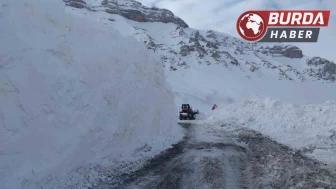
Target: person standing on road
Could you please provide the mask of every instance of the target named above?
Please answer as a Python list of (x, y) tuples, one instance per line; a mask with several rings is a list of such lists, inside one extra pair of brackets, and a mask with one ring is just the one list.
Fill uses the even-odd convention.
[(218, 107), (217, 106), (215, 103), (212, 108), (212, 110), (214, 110)]

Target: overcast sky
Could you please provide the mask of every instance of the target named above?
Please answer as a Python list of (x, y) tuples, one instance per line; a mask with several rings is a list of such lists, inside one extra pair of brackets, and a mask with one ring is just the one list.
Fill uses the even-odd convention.
[(246, 11), (251, 10), (288, 9), (296, 10), (301, 9), (310, 9), (331, 10), (331, 16), (328, 28), (321, 28), (318, 43), (308, 43), (294, 44), (301, 48), (304, 52), (304, 54), (311, 56), (320, 56), (336, 62), (336, 0), (208, 0), (210, 1), (202, 0), (137, 0), (147, 6), (154, 6), (171, 10), (173, 13), (181, 18), (192, 28), (207, 30), (214, 30), (230, 34), (234, 36), (239, 37), (235, 27), (236, 25), (236, 21), (240, 14)]

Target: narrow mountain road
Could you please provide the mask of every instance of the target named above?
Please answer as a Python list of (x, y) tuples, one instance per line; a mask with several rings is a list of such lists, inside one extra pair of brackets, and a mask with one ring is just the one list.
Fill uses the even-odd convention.
[(336, 177), (326, 170), (320, 167), (319, 163), (301, 154), (296, 153), (287, 147), (279, 144), (257, 133), (245, 131), (237, 135), (219, 130), (218, 128), (207, 127), (200, 125), (186, 123), (181, 125), (185, 130), (185, 138), (179, 143), (154, 158), (143, 168), (130, 174), (123, 175), (115, 182), (101, 184), (98, 188), (101, 189), (213, 189), (226, 188), (230, 189), (241, 188), (314, 188), (318, 187), (327, 188), (332, 188), (336, 182)]
[(245, 147), (241, 146), (232, 138), (223, 133), (219, 133), (208, 128), (204, 128), (200, 125), (184, 124), (180, 124), (185, 130), (185, 136), (184, 140), (177, 144), (172, 148), (161, 154), (150, 161), (144, 168), (124, 177), (122, 181), (118, 184), (101, 186), (99, 188), (137, 189), (139, 188), (148, 189), (152, 188), (159, 189), (173, 189), (184, 188), (188, 189), (195, 188), (209, 189), (224, 188), (248, 188), (251, 173), (248, 168), (250, 167)]
[(207, 133), (208, 137), (203, 131), (202, 135), (198, 135), (201, 130), (200, 126), (187, 124), (183, 125), (186, 130), (185, 139), (170, 150), (154, 159), (147, 166), (130, 177), (120, 186), (115, 188), (155, 188), (159, 189), (164, 188), (205, 188), (244, 188), (249, 185), (243, 181), (247, 181), (244, 169), (247, 165), (247, 159), (244, 147), (238, 145), (228, 137), (217, 133)]

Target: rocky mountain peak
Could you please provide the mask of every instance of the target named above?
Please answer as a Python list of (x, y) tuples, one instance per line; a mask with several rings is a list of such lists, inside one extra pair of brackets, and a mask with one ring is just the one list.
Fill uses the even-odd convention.
[(304, 70), (304, 72), (310, 76), (314, 77), (317, 80), (321, 80), (330, 81), (334, 82), (336, 79), (336, 65), (335, 63), (320, 57), (312, 57), (306, 61), (306, 64), (310, 67)]
[(263, 48), (260, 52), (266, 55), (272, 55), (274, 56), (279, 55), (279, 56), (281, 55), (288, 58), (301, 58), (303, 57), (303, 53), (302, 50), (295, 46), (291, 45), (273, 45), (275, 46)]
[(63, 0), (67, 6), (70, 6), (76, 8), (88, 8), (88, 7), (87, 3), (83, 0)]
[(64, 0), (67, 6), (70, 6), (76, 8), (85, 8), (92, 11), (104, 11), (110, 14), (117, 14), (122, 16), (130, 20), (141, 22), (156, 22), (169, 23), (173, 23), (183, 28), (189, 27), (182, 19), (176, 16), (170, 11), (166, 9), (161, 9), (153, 7), (154, 8), (149, 8), (144, 6), (139, 2), (132, 0), (101, 0), (101, 3), (97, 4), (96, 1), (88, 0)]
[[(318, 80), (326, 82), (336, 82), (336, 65), (335, 63), (319, 57), (315, 57), (308, 59), (303, 54), (302, 50), (296, 46), (283, 44), (278, 44), (271, 46), (266, 46), (260, 43), (251, 43), (229, 35), (211, 30), (207, 31), (198, 30), (190, 28), (184, 21), (177, 17), (170, 11), (165, 9), (151, 8), (145, 7), (140, 3), (133, 0), (64, 0), (67, 6), (85, 9), (89, 11), (110, 13), (103, 16), (105, 20), (109, 20), (114, 16), (108, 14), (116, 14), (137, 22), (150, 22), (173, 23), (177, 26), (170, 24), (164, 25), (160, 24), (160, 33), (153, 27), (148, 24), (142, 24), (130, 22), (128, 24), (134, 28), (132, 35), (144, 43), (145, 47), (161, 57), (162, 65), (170, 71), (174, 72), (192, 68), (194, 64), (213, 66), (223, 66), (227, 69), (232, 70), (239, 70), (243, 76), (247, 78), (256, 77), (263, 77), (269, 73), (280, 80), (291, 80), (303, 82), (309, 80)], [(117, 22), (123, 22), (123, 19)]]

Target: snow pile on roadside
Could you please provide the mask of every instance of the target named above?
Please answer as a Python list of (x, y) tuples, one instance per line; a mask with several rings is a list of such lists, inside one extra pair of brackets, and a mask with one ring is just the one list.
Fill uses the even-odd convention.
[(0, 112), (0, 185), (2, 189), (11, 188), (38, 188), (37, 182), (47, 188), (68, 188), (65, 182), (69, 185), (75, 184), (80, 187), (89, 181), (81, 175), (74, 176), (68, 174), (77, 168), (92, 164), (96, 164), (107, 167), (115, 165), (120, 161), (129, 162), (141, 158), (146, 159), (167, 148), (182, 137), (182, 132), (175, 122), (177, 113), (170, 87), (166, 84), (163, 69), (141, 44), (130, 38), (123, 37), (111, 27), (64, 13), (64, 2), (56, 0), (43, 1), (37, 0), (4, 1), (0, 8)]
[(255, 97), (243, 100), (240, 104), (233, 104), (221, 109), (216, 110), (212, 113), (208, 115), (202, 123), (213, 125), (221, 125), (225, 128), (233, 128), (239, 126), (244, 127), (258, 131), (271, 137), (281, 143), (306, 152), (311, 152), (311, 156), (315, 157), (321, 161), (333, 164), (336, 163), (335, 159), (336, 155), (336, 101), (329, 101), (322, 104), (296, 105), (269, 98), (263, 99), (259, 97)]

